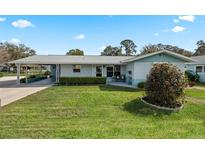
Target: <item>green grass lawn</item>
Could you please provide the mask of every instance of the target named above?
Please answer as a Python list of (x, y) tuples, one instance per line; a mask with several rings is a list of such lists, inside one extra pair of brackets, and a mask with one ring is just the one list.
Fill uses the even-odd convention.
[[(4, 75), (2, 76), (16, 76), (18, 74), (14, 72), (0, 72)], [(26, 75), (23, 73), (21, 73), (21, 75)]]
[(116, 87), (106, 86), (55, 86), (27, 97), (0, 109), (0, 138), (205, 138), (205, 90), (189, 89), (186, 91), (187, 99), (184, 109), (179, 112), (171, 113), (153, 109), (141, 103), (138, 98), (142, 96), (144, 92), (142, 91)]

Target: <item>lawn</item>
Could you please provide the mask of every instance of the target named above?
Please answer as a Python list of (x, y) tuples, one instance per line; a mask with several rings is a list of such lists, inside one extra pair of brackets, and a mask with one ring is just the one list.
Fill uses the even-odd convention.
[(4, 75), (2, 76), (16, 76), (16, 73), (12, 72), (0, 72)]
[(108, 86), (55, 86), (27, 97), (0, 109), (0, 138), (205, 138), (205, 98), (204, 96), (205, 90), (193, 89), (189, 89), (186, 91), (187, 99), (184, 109), (179, 112), (171, 113), (153, 109), (141, 103), (138, 97), (142, 96), (145, 92), (138, 90), (134, 90), (123, 88)]

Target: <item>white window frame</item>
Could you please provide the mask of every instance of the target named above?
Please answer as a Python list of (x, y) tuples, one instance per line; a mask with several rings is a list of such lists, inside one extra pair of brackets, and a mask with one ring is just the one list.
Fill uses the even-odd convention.
[[(199, 74), (205, 74), (205, 65), (196, 65), (195, 68), (195, 72)], [(202, 68), (202, 72), (196, 72), (196, 68), (198, 67), (201, 66)]]
[[(72, 67), (73, 73), (80, 73), (81, 72), (81, 65), (80, 65), (76, 64), (72, 65), (73, 69)], [(74, 69), (76, 68), (73, 68), (77, 65), (79, 66), (79, 70), (80, 70), (79, 72), (75, 72)]]
[(95, 66), (96, 72), (96, 76), (97, 78), (97, 73), (100, 73), (98, 72), (97, 71), (97, 67), (101, 67), (101, 77), (103, 77), (103, 67), (104, 69), (103, 65), (97, 65)]

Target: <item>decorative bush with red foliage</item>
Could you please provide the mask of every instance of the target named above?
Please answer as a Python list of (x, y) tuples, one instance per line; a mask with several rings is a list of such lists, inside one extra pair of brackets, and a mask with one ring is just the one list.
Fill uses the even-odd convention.
[(146, 97), (144, 97), (144, 101), (145, 100), (149, 103), (159, 106), (172, 108), (176, 108), (182, 106), (184, 102), (184, 90), (187, 85), (187, 84), (184, 73), (182, 73), (180, 69), (173, 65), (171, 64), (164, 63), (160, 64), (154, 64), (154, 65), (151, 69), (149, 74), (147, 78), (146, 86), (145, 87)]

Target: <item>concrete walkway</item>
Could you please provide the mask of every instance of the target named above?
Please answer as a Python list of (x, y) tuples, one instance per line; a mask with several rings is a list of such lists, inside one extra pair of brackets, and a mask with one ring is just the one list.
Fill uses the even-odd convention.
[(110, 82), (106, 84), (108, 85), (117, 86), (131, 88), (135, 88), (136, 90), (136, 87), (128, 84), (124, 82)]
[(189, 87), (186, 89), (192, 89), (205, 90), (205, 85), (204, 87), (200, 86), (192, 86), (194, 87)]
[(0, 79), (0, 97), (1, 101), (0, 105), (3, 106), (7, 105), (15, 101), (20, 99), (37, 92), (52, 86), (53, 85), (53, 81), (52, 83), (51, 79), (47, 79), (35, 82), (28, 84), (22, 84), (19, 86), (17, 86), (15, 82), (12, 80), (5, 80), (5, 84), (3, 81), (5, 79)]

